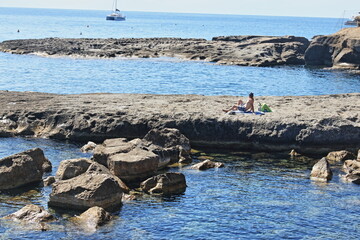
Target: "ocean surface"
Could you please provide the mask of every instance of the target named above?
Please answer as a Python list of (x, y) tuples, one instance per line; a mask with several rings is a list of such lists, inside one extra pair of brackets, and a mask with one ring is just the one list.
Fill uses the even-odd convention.
[[(23, 56), (0, 53), (0, 90), (33, 91), (69, 94), (74, 93), (101, 92), (128, 93), (175, 94), (228, 95), (246, 95), (250, 92), (254, 92), (255, 96), (280, 95), (314, 95), (356, 92), (360, 92), (360, 75), (344, 72), (325, 70), (300, 66), (290, 67), (273, 67), (261, 68), (255, 67), (221, 66), (201, 61), (184, 61), (173, 58), (145, 59), (98, 59), (48, 58), (36, 56)], [(215, 36), (240, 35), (260, 35), (281, 36), (288, 35), (301, 36), (311, 39), (314, 35), (331, 34), (341, 29), (343, 20), (331, 18), (316, 18), (249, 16), (159, 13), (125, 12), (128, 19), (124, 22), (105, 21), (106, 11), (0, 8), (0, 40), (53, 37), (82, 38), (178, 37), (185, 38), (201, 38), (210, 39)]]
[[(192, 157), (195, 163), (200, 161), (199, 156), (207, 156), (224, 163), (225, 168), (202, 171), (174, 168), (169, 170), (182, 172), (186, 177), (188, 188), (184, 194), (166, 198), (143, 196), (134, 201), (125, 203), (120, 211), (113, 213), (115, 219), (94, 233), (83, 232), (67, 221), (74, 213), (59, 212), (46, 206), (51, 187), (31, 187), (13, 191), (0, 192), (0, 217), (14, 212), (30, 203), (41, 205), (57, 216), (59, 221), (52, 224), (50, 231), (42, 232), (30, 230), (26, 227), (0, 218), (0, 239), (187, 239), (360, 239), (359, 213), (357, 209), (360, 205), (360, 188), (356, 185), (342, 182), (340, 166), (334, 167), (334, 179), (328, 183), (316, 183), (309, 180), (311, 166), (320, 158), (290, 158), (287, 153), (223, 152), (201, 149), (200, 153)], [(0, 53), (0, 90), (23, 91), (35, 91), (67, 94), (97, 92), (128, 93), (224, 95), (246, 95), (251, 91), (258, 95), (311, 95), (360, 92), (360, 76), (352, 73), (301, 67), (275, 67), (261, 68), (253, 67), (221, 66), (199, 61), (184, 61), (172, 58), (148, 59), (81, 59), (60, 57), (50, 58), (28, 55), (15, 55)], [(215, 36), (232, 35), (266, 35), (277, 36), (288, 35), (303, 36), (311, 39), (314, 35), (328, 34), (339, 31), (344, 19), (253, 16), (126, 12), (127, 22), (105, 21), (106, 11), (0, 8), (0, 40), (54, 37), (87, 38), (172, 37), (210, 39)], [(68, 142), (61, 142), (44, 139), (0, 138), (0, 158), (35, 147), (41, 147), (53, 165), (53, 171), (45, 176), (54, 175), (61, 160), (91, 156), (80, 152), (81, 145)]]

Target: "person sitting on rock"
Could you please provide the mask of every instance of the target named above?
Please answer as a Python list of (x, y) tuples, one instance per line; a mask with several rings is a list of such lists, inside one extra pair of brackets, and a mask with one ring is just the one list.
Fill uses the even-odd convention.
[(240, 99), (239, 98), (238, 104), (233, 106), (229, 109), (224, 109), (223, 111), (227, 113), (227, 112), (231, 111), (235, 111), (237, 110), (245, 112), (252, 111), (250, 112), (254, 113), (254, 95), (252, 92), (249, 94), (249, 98), (245, 105), (244, 102)]

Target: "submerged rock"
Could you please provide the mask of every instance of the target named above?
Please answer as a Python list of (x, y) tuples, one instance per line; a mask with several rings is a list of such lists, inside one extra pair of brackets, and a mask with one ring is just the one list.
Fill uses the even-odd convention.
[(103, 208), (95, 206), (90, 208), (83, 213), (79, 216), (76, 216), (70, 219), (75, 223), (80, 226), (86, 231), (91, 232), (95, 232), (98, 227), (102, 226), (111, 220), (111, 214), (106, 211)]
[(315, 164), (312, 169), (310, 177), (312, 180), (325, 181), (330, 181), (332, 178), (333, 173), (332, 172), (330, 166), (330, 165), (326, 159), (327, 158), (323, 158)]
[(51, 165), (48, 159), (46, 159), (42, 150), (38, 148), (35, 148), (30, 150), (13, 155), (0, 159), (0, 190), (16, 188), (22, 186), (32, 183), (41, 182), (43, 174), (45, 170), (48, 170)]
[(219, 162), (214, 162), (210, 160), (206, 160), (204, 161), (199, 163), (192, 166), (191, 165), (191, 169), (204, 170), (206, 170), (212, 168), (219, 168), (224, 167), (224, 164)]
[(148, 179), (140, 184), (140, 188), (145, 192), (152, 194), (159, 194), (164, 195), (179, 194), (185, 192), (187, 185), (186, 187), (186, 183), (185, 176), (181, 173), (165, 173), (153, 177)]
[(5, 218), (8, 219), (12, 219), (21, 221), (26, 222), (32, 222), (36, 223), (45, 222), (49, 222), (55, 220), (55, 217), (48, 212), (42, 207), (32, 204), (28, 205), (27, 205), (21, 209), (16, 212), (6, 216)]

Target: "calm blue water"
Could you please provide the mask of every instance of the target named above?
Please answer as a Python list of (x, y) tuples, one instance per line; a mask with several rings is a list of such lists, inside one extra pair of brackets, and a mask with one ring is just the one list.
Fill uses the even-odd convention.
[[(343, 183), (339, 179), (340, 169), (335, 167), (334, 179), (329, 184), (317, 184), (307, 179), (315, 159), (299, 160), (289, 159), (287, 155), (273, 155), (258, 153), (205, 153), (226, 164), (226, 168), (202, 172), (186, 169), (171, 169), (185, 174), (188, 187), (184, 194), (170, 198), (161, 198), (146, 196), (125, 204), (119, 212), (114, 213), (115, 219), (109, 224), (90, 235), (81, 232), (66, 220), (69, 216), (51, 210), (60, 220), (52, 225), (52, 230), (45, 232), (28, 231), (20, 226), (0, 219), (0, 238), (11, 239), (187, 239), (359, 239), (360, 233), (357, 208), (360, 204), (360, 191), (357, 185)], [(337, 93), (360, 92), (360, 76), (349, 73), (299, 67), (281, 67), (265, 68), (226, 66), (219, 66), (204, 62), (190, 62), (167, 58), (155, 59), (94, 59), (48, 58), (33, 56), (23, 56), (0, 53), (0, 90), (35, 91), (58, 93), (74, 93), (97, 92), (173, 94), (244, 95), (251, 91), (259, 95), (311, 95)], [(95, 11), (0, 8), (0, 41), (21, 38), (68, 37), (98, 37), (102, 38), (139, 37), (157, 37), (210, 38), (222, 35), (293, 35), (310, 38), (315, 35), (332, 33), (340, 29), (341, 19), (248, 16), (126, 12), (127, 22), (108, 22), (104, 20), (107, 11)], [(53, 172), (47, 175), (54, 175), (60, 162), (65, 159), (88, 157), (79, 151), (79, 145), (42, 139), (0, 138), (0, 158), (34, 147), (41, 147), (53, 164)], [(16, 192), (0, 193), (0, 218), (30, 203), (38, 204), (46, 208), (51, 187), (38, 187)], [(199, 161), (195, 155), (194, 162)]]
[[(360, 76), (344, 72), (338, 72), (300, 67), (282, 67), (266, 68), (227, 66), (219, 66), (204, 62), (191, 62), (168, 58), (154, 59), (105, 59), (95, 60), (60, 58), (46, 58), (34, 56), (22, 56), (0, 53), (0, 90), (35, 91), (57, 93), (76, 93), (99, 92), (128, 93), (173, 94), (232, 95), (246, 95), (250, 90), (257, 95), (314, 95), (356, 92), (360, 92)], [(11, 39), (26, 38), (65, 37), (73, 38), (84, 37), (98, 38), (151, 37), (211, 38), (215, 36), (228, 35), (271, 35), (275, 36), (292, 35), (310, 38), (316, 35), (333, 33), (340, 29), (342, 19), (253, 16), (219, 15), (127, 12), (128, 19), (124, 22), (105, 21), (104, 16), (109, 12), (99, 11), (0, 8), (0, 41)]]

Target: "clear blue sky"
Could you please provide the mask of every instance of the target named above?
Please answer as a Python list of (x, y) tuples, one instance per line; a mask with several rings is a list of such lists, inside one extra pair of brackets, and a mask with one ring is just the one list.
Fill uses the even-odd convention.
[[(198, 13), (240, 14), (241, 15), (263, 15), (286, 16), (332, 17), (341, 17), (345, 9), (347, 14), (351, 11), (356, 11), (360, 10), (360, 0), (303, 0), (299, 1), (289, 0), (118, 0), (118, 8), (124, 11), (140, 11), (163, 12)], [(111, 9), (113, 0), (0, 0), (0, 7), (15, 7), (38, 8), (82, 9), (107, 10)]]

